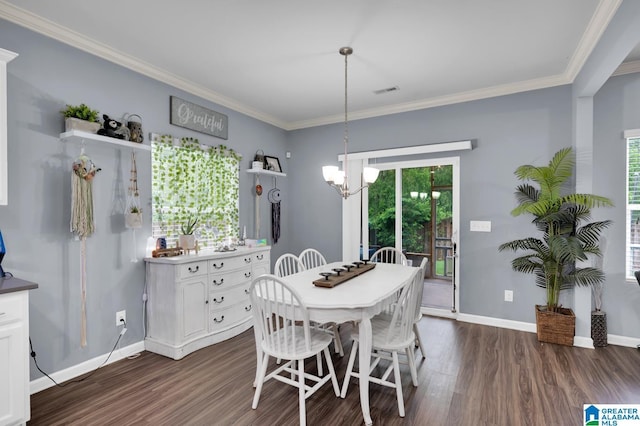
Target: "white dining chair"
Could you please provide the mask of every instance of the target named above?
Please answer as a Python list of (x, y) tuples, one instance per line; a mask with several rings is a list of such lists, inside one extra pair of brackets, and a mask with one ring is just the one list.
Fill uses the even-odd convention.
[[(306, 269), (310, 269), (328, 264), (325, 258), (318, 250), (312, 248), (307, 248), (300, 253), (299, 258)], [(341, 341), (338, 324), (331, 322), (332, 323), (316, 324), (313, 325), (332, 334), (334, 341), (334, 349), (340, 356), (344, 356), (344, 350)], [(320, 370), (320, 374), (322, 374), (322, 370)]]
[[(260, 340), (259, 344), (263, 352), (260, 370), (257, 375), (256, 387), (252, 405), (253, 410), (257, 408), (264, 383), (272, 378), (298, 388), (300, 425), (306, 425), (306, 416), (305, 401), (327, 382), (331, 380), (335, 395), (339, 397), (339, 387), (328, 347), (332, 339), (329, 334), (310, 327), (309, 315), (306, 307), (295, 290), (273, 275), (262, 275), (253, 280), (250, 290), (250, 295), (255, 326)], [(314, 375), (305, 371), (304, 360), (320, 354), (324, 355), (328, 369), (328, 375)], [(267, 370), (270, 356), (288, 361), (267, 375)]]
[[(395, 388), (397, 397), (398, 407), (400, 417), (404, 417), (405, 413), (398, 353), (403, 350), (408, 360), (413, 385), (418, 387), (417, 374), (413, 354), (413, 350), (416, 338), (413, 329), (416, 308), (415, 295), (418, 285), (422, 285), (424, 277), (420, 275), (420, 268), (416, 268), (409, 283), (404, 286), (400, 296), (395, 305), (393, 315), (380, 315), (373, 317), (371, 321), (372, 329), (372, 357), (373, 361), (368, 372), (353, 372), (358, 347), (359, 337), (357, 331), (352, 334), (353, 343), (341, 392), (341, 397), (345, 399), (351, 377), (359, 378), (359, 374), (368, 374), (370, 382), (388, 387)], [(373, 375), (381, 360), (392, 361), (379, 377)], [(394, 375), (394, 381), (388, 380), (392, 371)]]
[(274, 266), (274, 274), (278, 277), (284, 277), (296, 273), (303, 271), (306, 269), (303, 264), (297, 256), (293, 254), (289, 253), (285, 253), (278, 258)]
[(424, 256), (419, 266), (421, 281), (417, 287), (415, 293), (416, 308), (415, 312), (415, 316), (413, 326), (413, 330), (416, 337), (416, 346), (420, 349), (423, 359), (426, 359), (426, 354), (422, 340), (419, 332), (418, 323), (422, 319), (422, 315), (421, 310), (424, 286), (424, 278), (428, 262), (427, 258)]
[(325, 258), (318, 250), (311, 248), (307, 248), (300, 253), (299, 258), (307, 270), (308, 269), (317, 267), (328, 264)]
[(406, 256), (399, 250), (393, 247), (384, 247), (379, 249), (373, 253), (369, 260), (372, 262), (383, 263), (390, 263), (406, 265), (408, 264)]

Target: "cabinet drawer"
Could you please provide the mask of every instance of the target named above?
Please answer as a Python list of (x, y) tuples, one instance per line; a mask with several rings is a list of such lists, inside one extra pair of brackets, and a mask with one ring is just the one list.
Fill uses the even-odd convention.
[(214, 273), (223, 272), (229, 271), (245, 267), (250, 266), (252, 262), (252, 256), (249, 254), (246, 255), (226, 258), (209, 260), (209, 273), (214, 274)]
[(206, 275), (207, 273), (207, 261), (199, 261), (197, 262), (193, 262), (181, 265), (179, 265), (177, 271), (179, 280), (190, 278), (195, 276)]
[(270, 252), (268, 251), (262, 251), (264, 252), (254, 253), (253, 256), (253, 263), (257, 263), (261, 262), (270, 263)]
[(0, 295), (0, 324), (23, 320), (26, 316), (25, 304), (23, 301), (23, 296), (16, 294), (6, 294), (4, 295)]
[(219, 289), (226, 288), (233, 286), (252, 279), (252, 274), (250, 268), (243, 269), (225, 273), (209, 274), (210, 291), (218, 291)]
[(244, 284), (223, 290), (210, 293), (209, 297), (211, 309), (222, 309), (235, 304), (249, 300), (249, 291), (250, 283), (248, 282)]
[(252, 316), (250, 303), (247, 299), (246, 303), (241, 303), (219, 311), (211, 312), (210, 317), (209, 332), (216, 332), (230, 327), (251, 317)]

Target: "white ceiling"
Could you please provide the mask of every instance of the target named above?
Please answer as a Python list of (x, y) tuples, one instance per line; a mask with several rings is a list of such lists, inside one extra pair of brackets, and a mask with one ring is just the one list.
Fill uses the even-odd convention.
[[(0, 0), (0, 18), (4, 18), (106, 58), (217, 103), (286, 129), (292, 129), (341, 121), (344, 117), (344, 58), (337, 52), (341, 46), (352, 46), (355, 52), (349, 58), (349, 119), (381, 115), (571, 83), (582, 66), (622, 0), (327, 0), (314, 2), (297, 0), (135, 0), (73, 0), (57, 1), (35, 0)], [(374, 91), (395, 86), (400, 90), (378, 95)]]

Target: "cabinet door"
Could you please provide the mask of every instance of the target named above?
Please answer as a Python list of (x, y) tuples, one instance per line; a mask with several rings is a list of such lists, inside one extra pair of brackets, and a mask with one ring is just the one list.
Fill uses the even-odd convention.
[(25, 422), (27, 418), (25, 400), (28, 396), (27, 389), (28, 378), (25, 377), (25, 371), (27, 367), (28, 357), (24, 350), (26, 338), (24, 334), (24, 324), (21, 320), (0, 326), (0, 425), (20, 424)]
[(206, 277), (201, 280), (194, 280), (181, 283), (183, 303), (182, 315), (183, 329), (183, 338), (186, 340), (206, 334), (208, 330), (208, 323), (207, 319), (208, 307), (208, 295)]
[(267, 263), (263, 262), (262, 263), (254, 264), (253, 266), (252, 277), (255, 278), (261, 275), (270, 273), (270, 263), (266, 262)]

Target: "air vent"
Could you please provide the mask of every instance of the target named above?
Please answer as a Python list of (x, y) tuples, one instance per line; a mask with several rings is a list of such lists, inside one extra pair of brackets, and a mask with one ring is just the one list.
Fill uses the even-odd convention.
[(394, 86), (392, 87), (376, 90), (373, 93), (377, 95), (383, 94), (391, 92), (398, 91), (399, 89), (399, 87), (398, 86)]

